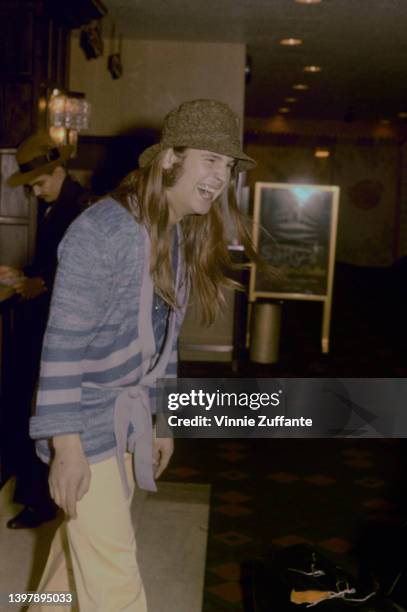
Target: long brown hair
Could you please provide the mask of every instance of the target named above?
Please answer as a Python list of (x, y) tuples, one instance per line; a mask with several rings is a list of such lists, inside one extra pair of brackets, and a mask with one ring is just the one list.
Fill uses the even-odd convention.
[[(159, 153), (148, 167), (131, 172), (110, 195), (120, 203), (133, 215), (137, 222), (144, 224), (150, 236), (151, 244), (151, 258), (150, 271), (156, 291), (173, 308), (177, 307), (171, 259), (171, 243), (172, 227), (170, 223), (168, 203), (165, 194), (165, 189), (173, 185), (180, 175), (186, 150), (182, 148), (173, 149), (180, 160), (170, 170), (163, 169), (162, 161), (166, 151)], [(198, 300), (202, 314), (202, 321), (208, 324), (213, 322), (219, 309), (224, 303), (223, 289), (227, 287), (242, 288), (228, 275), (239, 266), (232, 262), (227, 242), (221, 201), (219, 197), (212, 205), (210, 211), (204, 215), (188, 215), (181, 220), (183, 252), (186, 270), (186, 281), (190, 283), (194, 296)], [(238, 208), (235, 192), (236, 177), (233, 171), (228, 191), (229, 212), (231, 220), (235, 225), (238, 239), (244, 246), (248, 257), (253, 260), (260, 261), (251, 242), (248, 220)]]

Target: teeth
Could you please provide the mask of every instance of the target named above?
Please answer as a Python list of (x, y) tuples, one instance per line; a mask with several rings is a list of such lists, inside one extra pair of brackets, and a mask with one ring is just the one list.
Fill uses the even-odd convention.
[(201, 185), (200, 184), (199, 189), (207, 195), (213, 196), (215, 192), (215, 191), (216, 190), (212, 189), (206, 185)]

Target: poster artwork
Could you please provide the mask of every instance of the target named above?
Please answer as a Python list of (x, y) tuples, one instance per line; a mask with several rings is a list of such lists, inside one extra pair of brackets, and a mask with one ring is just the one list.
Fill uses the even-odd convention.
[(256, 196), (256, 205), (257, 239), (260, 252), (265, 259), (272, 264), (278, 273), (277, 278), (267, 278), (257, 269), (254, 292), (291, 293), (309, 295), (326, 295), (328, 290), (328, 281), (333, 227), (336, 223), (336, 209), (334, 203), (338, 196), (338, 188), (307, 185), (259, 184)]

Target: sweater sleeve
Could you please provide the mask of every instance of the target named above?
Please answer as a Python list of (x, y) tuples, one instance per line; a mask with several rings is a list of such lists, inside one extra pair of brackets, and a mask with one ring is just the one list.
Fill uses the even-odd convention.
[(59, 262), (53, 292), (48, 323), (44, 339), (41, 361), (40, 375), (35, 414), (30, 420), (30, 434), (33, 439), (45, 439), (56, 435), (72, 433), (80, 433), (86, 429), (81, 408), (81, 385), (83, 373), (82, 363), (88, 346), (102, 324), (112, 284), (111, 265), (109, 267), (107, 238), (91, 217), (85, 213), (72, 224), (60, 245), (58, 253)]

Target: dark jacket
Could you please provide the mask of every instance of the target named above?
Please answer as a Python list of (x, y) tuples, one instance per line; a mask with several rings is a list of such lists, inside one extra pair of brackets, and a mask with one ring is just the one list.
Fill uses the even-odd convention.
[(58, 199), (47, 207), (43, 202), (39, 202), (37, 235), (35, 256), (33, 263), (25, 271), (28, 276), (39, 276), (43, 278), (50, 294), (52, 290), (57, 264), (57, 254), (58, 246), (70, 224), (86, 208), (90, 195), (89, 191), (73, 180), (67, 175), (63, 182)]
[(47, 474), (42, 463), (36, 458), (34, 446), (28, 435), (28, 423), (31, 410), (32, 398), (38, 377), (43, 336), (48, 316), (51, 295), (56, 270), (58, 246), (70, 224), (85, 208), (91, 194), (68, 176), (64, 180), (58, 199), (48, 207), (44, 202), (39, 202), (37, 241), (36, 253), (32, 265), (23, 270), (26, 275), (32, 277), (39, 276), (43, 278), (49, 291), (33, 299), (21, 300), (15, 309), (14, 320), (13, 350), (11, 357), (12, 371), (15, 375), (9, 384), (10, 392), (7, 430), (8, 434), (10, 453), (9, 463), (16, 474), (16, 487), (14, 499), (19, 503), (32, 506), (46, 513), (54, 510), (54, 505), (49, 496)]

